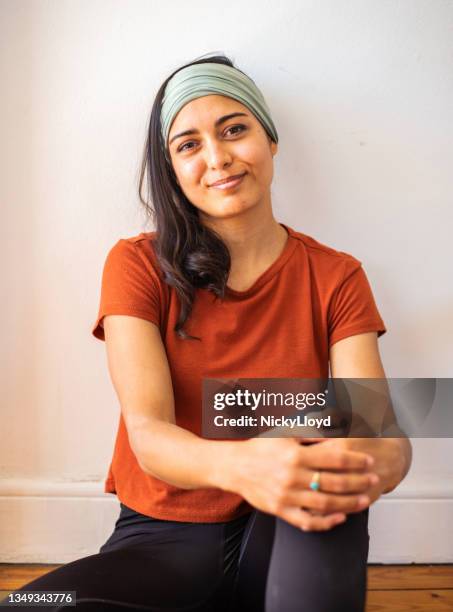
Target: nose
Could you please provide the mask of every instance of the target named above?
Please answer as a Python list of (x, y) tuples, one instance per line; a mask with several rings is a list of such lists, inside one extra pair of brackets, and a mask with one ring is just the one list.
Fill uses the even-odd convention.
[(205, 147), (205, 160), (208, 167), (212, 169), (219, 168), (223, 168), (226, 166), (231, 164), (232, 160), (232, 156), (227, 143), (224, 143), (216, 139), (207, 139)]

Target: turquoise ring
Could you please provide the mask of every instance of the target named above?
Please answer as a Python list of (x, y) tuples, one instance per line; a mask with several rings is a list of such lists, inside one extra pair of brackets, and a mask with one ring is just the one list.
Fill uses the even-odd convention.
[(309, 487), (310, 485), (310, 489), (314, 491), (318, 491), (320, 488), (320, 472), (318, 471), (314, 473), (311, 481)]

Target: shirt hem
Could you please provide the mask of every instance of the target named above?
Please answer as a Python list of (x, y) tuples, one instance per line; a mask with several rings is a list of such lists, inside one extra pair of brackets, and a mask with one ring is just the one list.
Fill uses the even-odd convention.
[(90, 332), (98, 339), (105, 341), (104, 329), (101, 323), (104, 317), (110, 315), (115, 315), (136, 316), (153, 323), (160, 328), (160, 323), (157, 317), (148, 311), (132, 307), (119, 304), (120, 305), (112, 305), (104, 307), (101, 314), (100, 314)]
[(180, 522), (201, 523), (217, 523), (228, 522), (249, 514), (255, 510), (247, 501), (239, 502), (239, 506), (234, 511), (226, 511), (215, 514), (196, 514), (189, 512), (178, 512), (174, 510), (165, 511), (161, 511), (154, 508), (146, 509), (125, 499), (119, 495), (115, 488), (113, 481), (107, 480), (105, 483), (104, 492), (116, 495), (119, 502), (134, 510), (139, 513), (159, 520)]

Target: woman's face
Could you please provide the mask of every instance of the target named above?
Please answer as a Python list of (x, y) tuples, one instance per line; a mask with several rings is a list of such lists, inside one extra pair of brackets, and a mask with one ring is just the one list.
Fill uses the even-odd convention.
[[(273, 176), (273, 157), (277, 151), (277, 144), (270, 139), (262, 125), (248, 108), (236, 100), (220, 95), (208, 95), (189, 102), (177, 114), (170, 129), (168, 142), (171, 161), (179, 184), (187, 199), (200, 210), (200, 215), (218, 219), (239, 215), (254, 207), (270, 207), (270, 187)], [(216, 181), (230, 176), (244, 174), (240, 183), (222, 190), (213, 186)], [(241, 113), (241, 116), (225, 117), (234, 113)], [(189, 130), (194, 133), (180, 135)]]

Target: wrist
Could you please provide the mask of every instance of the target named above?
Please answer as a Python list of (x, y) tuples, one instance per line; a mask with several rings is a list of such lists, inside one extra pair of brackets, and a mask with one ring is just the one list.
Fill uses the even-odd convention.
[(212, 446), (210, 454), (210, 462), (208, 476), (209, 486), (227, 491), (238, 493), (238, 483), (239, 481), (237, 468), (240, 462), (239, 456), (241, 442), (219, 441), (210, 443), (216, 446)]

